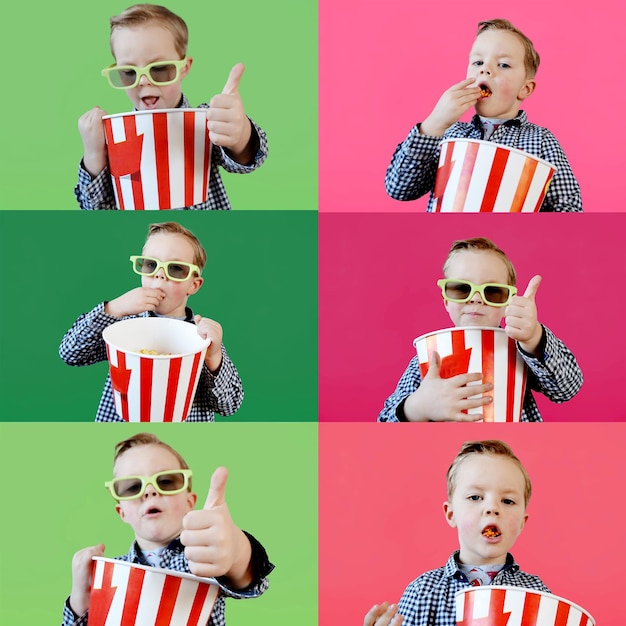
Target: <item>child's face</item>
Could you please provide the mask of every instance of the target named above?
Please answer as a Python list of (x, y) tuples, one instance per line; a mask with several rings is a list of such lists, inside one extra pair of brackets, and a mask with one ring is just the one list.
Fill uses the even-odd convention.
[(476, 79), (476, 86), (487, 85), (493, 94), (489, 97), (480, 99), (476, 106), (476, 112), (485, 117), (503, 119), (513, 119), (518, 113), (522, 101), (533, 92), (535, 84), (533, 79), (527, 78), (524, 60), (524, 46), (518, 37), (513, 33), (501, 30), (487, 30), (477, 37), (471, 50), (467, 75)]
[[(131, 525), (135, 533), (135, 538), (142, 549), (147, 550), (168, 545), (170, 541), (178, 536), (182, 530), (182, 520), (186, 513), (194, 509), (197, 494), (186, 491), (173, 495), (160, 495), (152, 485), (148, 485), (143, 495), (139, 498), (117, 502), (116, 509), (122, 520)], [(114, 478), (130, 476), (151, 476), (158, 472), (180, 468), (180, 463), (172, 452), (160, 445), (147, 444), (131, 448), (122, 454), (117, 460), (114, 467)]]
[[(451, 260), (445, 277), (469, 281), (477, 285), (488, 283), (508, 284), (508, 272), (505, 262), (495, 253), (488, 250), (462, 250), (455, 253)], [(475, 293), (468, 302), (462, 303), (443, 301), (452, 321), (455, 326), (477, 326), (498, 327), (503, 316), (506, 307), (496, 307), (485, 304), (479, 293)]]
[[(168, 30), (156, 24), (149, 24), (142, 26), (116, 28), (111, 35), (111, 43), (117, 66), (130, 65), (142, 68), (153, 62), (179, 60), (181, 55), (176, 51), (173, 34)], [(137, 110), (147, 110), (171, 108), (176, 108), (180, 103), (182, 92), (182, 80), (188, 73), (193, 59), (189, 58), (187, 64), (181, 69), (179, 79), (171, 85), (159, 86), (152, 84), (146, 76), (142, 76), (138, 85), (126, 91), (133, 104)]]
[[(168, 279), (163, 268), (160, 268), (154, 276), (142, 276), (142, 286), (162, 290), (166, 296), (155, 310), (157, 314), (172, 317), (181, 317), (185, 315), (185, 309), (188, 297), (199, 290), (203, 282), (202, 278), (193, 274), (186, 280), (182, 282), (172, 281)], [(188, 263), (194, 263), (194, 249), (190, 242), (182, 235), (174, 233), (156, 233), (148, 238), (142, 252), (143, 255), (154, 258), (160, 261), (182, 261)]]
[(450, 501), (444, 503), (444, 513), (449, 524), (458, 530), (461, 563), (472, 565), (500, 564), (505, 562), (507, 553), (521, 532), (528, 517), (525, 512), (524, 490), (525, 484), (523, 473), (513, 460), (498, 455), (484, 454), (473, 454), (463, 460), (457, 471), (456, 487)]

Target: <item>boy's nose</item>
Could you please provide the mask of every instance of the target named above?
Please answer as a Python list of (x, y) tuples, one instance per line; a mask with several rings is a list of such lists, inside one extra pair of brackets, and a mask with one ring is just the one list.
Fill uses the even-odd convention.
[(153, 485), (149, 484), (148, 484), (144, 492), (143, 496), (144, 500), (157, 494), (157, 492)]
[(140, 77), (138, 84), (139, 85), (143, 86), (150, 85), (152, 84), (146, 74), (142, 74)]
[(472, 295), (471, 299), (470, 300), (471, 303), (477, 303), (484, 304), (484, 303), (480, 294), (477, 290)]
[(167, 279), (164, 268), (162, 267), (160, 267), (156, 274), (154, 275), (156, 278), (165, 279), (163, 280)]

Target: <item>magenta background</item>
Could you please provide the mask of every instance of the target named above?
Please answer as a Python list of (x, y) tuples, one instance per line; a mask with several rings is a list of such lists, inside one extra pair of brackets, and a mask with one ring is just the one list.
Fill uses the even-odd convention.
[(554, 404), (538, 393), (534, 394), (545, 421), (625, 421), (623, 356), (626, 352), (623, 316), (626, 308), (626, 293), (622, 278), (626, 216), (620, 214), (464, 215), (418, 214), (320, 214), (319, 220), (319, 421), (374, 421), (414, 354), (413, 339), (424, 333), (452, 326), (436, 283), (452, 240), (480, 236), (490, 237), (504, 250), (517, 270), (519, 288), (522, 293), (535, 273), (544, 277), (536, 298), (540, 321), (553, 331), (574, 353), (586, 379), (579, 394), (565, 404)]
[(319, 625), (362, 624), (364, 614), (376, 603), (399, 600), (407, 584), (424, 571), (442, 566), (458, 545), (457, 532), (446, 524), (441, 507), (446, 498), (445, 473), (464, 440), (491, 438), (506, 440), (525, 466), (533, 483), (533, 492), (528, 509), (529, 521), (511, 551), (523, 570), (540, 576), (553, 593), (575, 602), (591, 613), (599, 625), (616, 624), (623, 613), (623, 582), (620, 520), (626, 515), (624, 499), (617, 494), (623, 493), (623, 478), (614, 465), (622, 456), (626, 424), (550, 424), (534, 425), (514, 424), (412, 424), (402, 428), (381, 424), (319, 424), (320, 467), (319, 472)]
[[(626, 97), (626, 83), (618, 77), (626, 62), (626, 51), (620, 5), (613, 0), (574, 4), (561, 0), (508, 3), (504, 10), (502, 3), (486, 0), (479, 5), (465, 1), (430, 2), (370, 0), (319, 0), (319, 211), (392, 211), (425, 212), (427, 197), (404, 203), (387, 198), (384, 188), (384, 175), (396, 145), (404, 140), (411, 127), (428, 115), (445, 89), (466, 77), (467, 59), (478, 21), (498, 17), (507, 18), (530, 37), (541, 57), (536, 90), (523, 104), (532, 122), (550, 129), (562, 145), (581, 186), (584, 211), (624, 211), (622, 170), (626, 127), (620, 122)], [(470, 119), (473, 108), (464, 119)]]

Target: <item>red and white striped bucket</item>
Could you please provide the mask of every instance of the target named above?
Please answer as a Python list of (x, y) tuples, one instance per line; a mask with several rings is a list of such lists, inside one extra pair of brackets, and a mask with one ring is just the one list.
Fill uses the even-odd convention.
[(493, 397), (493, 402), (478, 408), (467, 410), (468, 414), (482, 413), (484, 422), (520, 422), (526, 384), (527, 368), (516, 348), (515, 342), (507, 336), (504, 330), (499, 328), (473, 327), (455, 327), (435, 331), (416, 338), (413, 343), (417, 352), (422, 380), (427, 374), (431, 358), (434, 351), (438, 352), (441, 358), (440, 377), (445, 378), (468, 373), (482, 372), (482, 383), (492, 383), (495, 387), (488, 394)]
[(447, 139), (442, 142), (435, 186), (436, 212), (538, 212), (556, 169), (548, 162), (520, 150), (487, 141), (468, 139)]
[(123, 561), (99, 557), (93, 557), (94, 562), (88, 619), (88, 626), (167, 626), (174, 625), (197, 626), (206, 626), (219, 592), (219, 587), (214, 579), (198, 577), (187, 573), (135, 564)]
[(456, 626), (595, 626), (596, 622), (588, 612), (579, 606), (567, 600), (551, 594), (517, 587), (499, 586), (478, 586), (456, 592)]
[(160, 210), (187, 207), (204, 202), (207, 197), (210, 167), (211, 149), (206, 117), (206, 109), (179, 108), (153, 111), (139, 111), (103, 117), (105, 128), (109, 166), (117, 207), (121, 210)]
[[(107, 347), (110, 374), (117, 413), (123, 420), (131, 422), (182, 422), (188, 416), (193, 400), (210, 340), (205, 340), (198, 334), (196, 325), (183, 321), (169, 318), (151, 317), (139, 317), (116, 322), (105, 329), (102, 334)], [(141, 351), (153, 351), (159, 354), (142, 354)]]

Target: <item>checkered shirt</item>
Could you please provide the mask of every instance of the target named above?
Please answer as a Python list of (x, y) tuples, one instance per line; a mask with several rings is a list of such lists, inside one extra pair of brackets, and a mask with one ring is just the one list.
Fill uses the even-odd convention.
[[(206, 202), (184, 208), (188, 210), (230, 210), (231, 206), (222, 180), (218, 166), (231, 173), (245, 174), (253, 171), (262, 165), (268, 154), (267, 138), (265, 133), (254, 121), (250, 120), (252, 127), (252, 139), (256, 141), (257, 147), (256, 154), (253, 161), (250, 165), (241, 165), (229, 157), (225, 149), (219, 146), (212, 145), (209, 184)], [(81, 159), (78, 172), (78, 182), (74, 190), (79, 205), (82, 210), (116, 210), (115, 196), (109, 170), (108, 165), (94, 178), (85, 169)], [(187, 99), (183, 94), (179, 108), (191, 108)], [(209, 104), (203, 103), (196, 108), (209, 108)]]
[[(399, 613), (404, 617), (403, 626), (456, 626), (455, 592), (470, 587), (468, 579), (460, 569), (458, 560), (459, 550), (451, 555), (445, 566), (426, 572), (410, 583), (405, 590), (399, 603)], [(511, 554), (507, 554), (506, 564), (494, 578), (491, 584), (520, 587), (538, 591), (551, 592), (539, 577), (522, 572)]]
[[(234, 414), (242, 403), (244, 394), (241, 380), (235, 367), (222, 344), (222, 361), (218, 374), (212, 374), (204, 363), (199, 381), (187, 422), (214, 422), (214, 412), (226, 417)], [(59, 354), (62, 360), (69, 365), (78, 366), (88, 365), (107, 360), (106, 344), (102, 336), (103, 330), (120, 319), (104, 313), (104, 301), (89, 312), (81, 315), (63, 337), (59, 350)], [(116, 412), (110, 375), (108, 373), (95, 420), (101, 422), (124, 421)], [(194, 323), (192, 310), (186, 307), (186, 322)], [(127, 316), (121, 319), (151, 316), (148, 311), (140, 315)]]
[[(207, 626), (225, 626), (226, 622), (225, 611), (225, 601), (226, 597), (238, 599), (257, 598), (269, 588), (269, 582), (266, 577), (274, 569), (274, 565), (270, 563), (266, 552), (262, 545), (249, 533), (245, 533), (250, 541), (252, 549), (251, 561), (253, 565), (255, 579), (246, 589), (236, 591), (229, 588), (223, 577), (217, 579), (221, 591), (215, 603)], [(184, 554), (184, 547), (179, 539), (174, 539), (161, 554), (159, 567), (176, 571), (191, 573), (189, 567), (187, 559)], [(88, 618), (88, 611), (80, 616), (76, 615), (70, 607), (68, 597), (64, 605), (62, 626), (87, 626)], [(116, 558), (122, 561), (145, 565), (150, 565), (143, 556), (138, 545), (135, 541), (127, 554)]]
[[(427, 211), (432, 213), (435, 209), (434, 187), (439, 160), (440, 146), (443, 139), (456, 138), (483, 139), (483, 128), (479, 116), (475, 115), (470, 123), (458, 122), (451, 126), (441, 138), (419, 134), (419, 124), (412, 128), (404, 142), (397, 146), (386, 174), (385, 184), (388, 195), (394, 199), (403, 201), (414, 200), (430, 192)], [(582, 202), (580, 188), (563, 150), (554, 135), (547, 129), (530, 123), (525, 112), (520, 110), (516, 118), (508, 120), (499, 126), (490, 138), (493, 142), (521, 150), (547, 161), (557, 167), (556, 171), (540, 210), (546, 212), (582, 212)]]
[[(528, 367), (528, 377), (521, 418), (525, 422), (538, 422), (543, 421), (530, 389), (540, 392), (553, 402), (562, 403), (572, 398), (579, 390), (583, 381), (583, 375), (574, 356), (561, 340), (556, 337), (549, 329), (544, 326), (542, 339), (539, 348), (543, 358), (536, 358), (522, 350), (517, 343), (518, 351)], [(421, 376), (418, 357), (416, 356), (411, 359), (394, 392), (385, 402), (384, 406), (378, 417), (379, 422), (407, 421), (403, 410), (405, 399), (421, 385)]]

